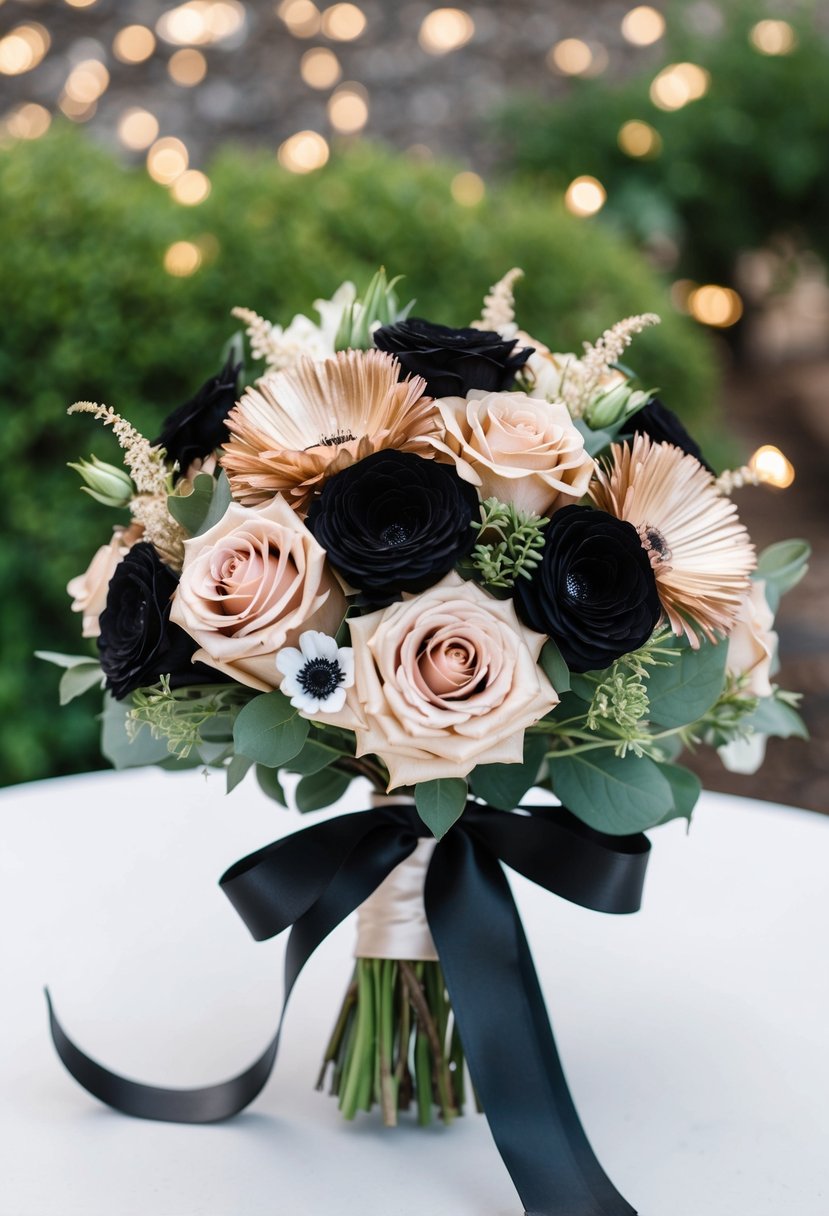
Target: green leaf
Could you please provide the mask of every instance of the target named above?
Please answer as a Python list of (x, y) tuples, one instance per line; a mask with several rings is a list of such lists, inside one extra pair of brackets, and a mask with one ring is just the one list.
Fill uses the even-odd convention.
[(685, 818), (690, 825), (691, 816), (700, 795), (702, 786), (698, 776), (683, 766), (661, 762), (658, 767), (663, 776), (667, 779), (671, 787), (673, 798), (673, 805), (670, 811), (663, 816), (659, 823), (665, 823), (676, 818)]
[(208, 509), (195, 535), (203, 535), (219, 522), (223, 517), (232, 500), (228, 479), (222, 471), (216, 479), (210, 504)]
[(101, 752), (117, 770), (156, 764), (172, 760), (176, 764), (175, 757), (171, 756), (165, 739), (154, 739), (148, 727), (143, 727), (132, 740), (126, 732), (126, 719), (131, 706), (129, 701), (118, 701), (108, 694), (105, 697), (102, 718)]
[(309, 812), (327, 807), (338, 800), (347, 790), (351, 779), (349, 775), (333, 768), (329, 767), (313, 774), (303, 776), (297, 784), (295, 795), (296, 806), (300, 812)]
[(600, 454), (612, 443), (616, 440), (623, 423), (623, 419), (609, 427), (596, 430), (591, 429), (582, 418), (576, 418), (573, 423), (583, 436), (585, 450), (589, 455), (594, 457)]
[(472, 791), (490, 805), (500, 810), (512, 810), (518, 806), (525, 793), (535, 785), (548, 747), (548, 740), (542, 735), (526, 735), (523, 762), (519, 764), (494, 764), (477, 766), (470, 775), (469, 780)]
[(801, 580), (807, 571), (812, 548), (806, 540), (794, 539), (770, 545), (759, 556), (756, 571), (754, 577), (765, 580), (765, 594), (771, 610), (776, 613), (781, 597)]
[(308, 739), (300, 751), (286, 766), (291, 771), (306, 776), (316, 774), (340, 758), (341, 753), (329, 746), (312, 739)]
[(103, 686), (103, 676), (99, 663), (95, 660), (89, 660), (85, 663), (74, 665), (64, 671), (59, 684), (59, 702), (62, 707), (92, 688)]
[(800, 714), (790, 705), (774, 696), (761, 699), (755, 711), (740, 722), (741, 727), (749, 727), (758, 733), (782, 738), (797, 737), (803, 739), (809, 739), (809, 732)]
[(186, 496), (170, 494), (167, 499), (168, 510), (172, 516), (184, 529), (190, 537), (197, 535), (209, 511), (216, 487), (216, 482), (211, 474), (199, 473), (194, 479), (192, 492)]
[(590, 752), (570, 755), (565, 751), (551, 756), (551, 772), (554, 791), (569, 810), (593, 828), (615, 835), (622, 835), (642, 831), (659, 823), (674, 804), (672, 787), (655, 762), (645, 757), (637, 757), (631, 753), (619, 758), (609, 750), (596, 749)]
[(89, 655), (77, 656), (72, 656), (50, 651), (38, 650), (34, 652), (35, 657), (59, 667), (67, 669), (70, 669), (98, 661)]
[(571, 679), (569, 670), (556, 643), (549, 637), (541, 651), (539, 661), (540, 665), (547, 676), (556, 692), (560, 695), (570, 690), (571, 686)]
[(270, 768), (280, 768), (300, 752), (307, 737), (310, 725), (308, 720), (299, 716), (298, 712), (281, 692), (274, 691), (256, 697), (241, 709), (235, 720), (233, 734), (236, 752)]
[(581, 700), (589, 705), (598, 686), (599, 680), (591, 677), (587, 674), (575, 673), (571, 673), (570, 686), (572, 693)]
[(703, 641), (697, 651), (692, 649), (685, 638), (675, 643), (681, 654), (667, 665), (653, 668), (648, 676), (647, 691), (650, 702), (649, 721), (668, 728), (680, 727), (697, 721), (708, 711), (718, 698), (723, 689), (728, 646), (724, 641), (716, 645)]
[(256, 770), (257, 781), (263, 793), (283, 807), (287, 809), (287, 801), (281, 783), (278, 770), (261, 765), (257, 765)]
[(226, 793), (229, 794), (240, 784), (254, 763), (250, 758), (237, 754), (232, 757), (229, 764), (226, 769)]
[(466, 805), (468, 793), (467, 781), (457, 778), (442, 778), (418, 783), (415, 787), (415, 802), (419, 816), (437, 839), (441, 839), (461, 815)]

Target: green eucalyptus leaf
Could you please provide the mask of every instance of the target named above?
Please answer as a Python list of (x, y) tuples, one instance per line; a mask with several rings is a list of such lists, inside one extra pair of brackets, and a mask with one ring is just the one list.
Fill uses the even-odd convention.
[(539, 663), (555, 690), (560, 696), (571, 689), (571, 675), (558, 647), (552, 638), (548, 638), (541, 651), (539, 659)]
[(222, 519), (232, 501), (228, 479), (223, 471), (215, 479), (213, 492), (209, 507), (195, 535), (202, 535), (206, 533)]
[(59, 702), (62, 707), (95, 686), (100, 689), (103, 685), (103, 676), (99, 663), (95, 660), (89, 660), (85, 663), (74, 665), (64, 671), (59, 684)]
[(67, 655), (56, 652), (41, 650), (36, 650), (34, 653), (35, 657), (59, 667), (67, 669), (70, 669), (98, 661), (89, 655), (77, 656)]
[(340, 758), (341, 753), (328, 745), (309, 738), (302, 747), (301, 751), (285, 765), (290, 771), (306, 776), (318, 773)]
[(773, 696), (760, 699), (755, 711), (741, 721), (740, 725), (761, 734), (783, 738), (796, 737), (804, 740), (809, 738), (809, 732), (800, 714), (790, 705), (784, 701)]
[(440, 778), (434, 780), (418, 783), (415, 787), (415, 798), (416, 808), (421, 819), (437, 839), (441, 839), (461, 815), (466, 806), (468, 793), (467, 781), (457, 778)]
[(172, 762), (174, 767), (186, 767), (171, 756), (165, 739), (153, 737), (148, 727), (142, 727), (132, 740), (127, 732), (126, 721), (131, 705), (129, 700), (117, 701), (111, 695), (105, 694), (102, 718), (101, 752), (116, 770)]
[(615, 835), (623, 835), (642, 831), (659, 823), (674, 805), (672, 786), (657, 764), (646, 757), (637, 757), (631, 753), (619, 758), (609, 749), (598, 749), (584, 753), (569, 754), (565, 751), (555, 753), (550, 762), (553, 789), (566, 807), (591, 827)]
[(474, 794), (492, 806), (502, 810), (511, 810), (518, 806), (522, 798), (536, 783), (548, 746), (546, 737), (539, 735), (526, 735), (523, 762), (519, 764), (500, 764), (480, 765), (473, 770), (469, 777), (469, 784)]
[(226, 769), (226, 793), (231, 793), (241, 782), (247, 774), (254, 762), (248, 757), (236, 754), (234, 754), (231, 759)]
[(667, 665), (653, 668), (648, 676), (647, 691), (650, 703), (649, 717), (652, 722), (667, 728), (674, 728), (697, 722), (717, 700), (723, 689), (728, 646), (724, 641), (716, 645), (703, 641), (698, 650), (692, 649), (685, 638), (675, 643), (681, 654)]
[(349, 775), (331, 767), (327, 767), (319, 771), (302, 777), (296, 786), (295, 799), (298, 810), (303, 813), (322, 809), (333, 804), (346, 792), (351, 780)]
[(278, 770), (261, 765), (257, 765), (255, 769), (257, 781), (263, 793), (284, 808), (288, 805), (281, 783)]
[(234, 722), (233, 735), (236, 752), (270, 768), (278, 768), (294, 758), (301, 750), (307, 737), (310, 725), (307, 719), (303, 718), (282, 693), (275, 691), (255, 697), (241, 709)]
[(765, 581), (765, 594), (771, 610), (776, 613), (781, 596), (794, 587), (806, 574), (811, 553), (811, 547), (807, 541), (800, 539), (794, 539), (770, 545), (759, 556), (754, 577)]
[(679, 765), (661, 762), (658, 766), (660, 773), (667, 779), (671, 787), (673, 798), (673, 807), (663, 817), (659, 822), (664, 823), (676, 818), (684, 818), (690, 823), (692, 814), (701, 792), (702, 786), (700, 780), (691, 770)]
[(167, 508), (171, 515), (191, 537), (197, 535), (202, 526), (209, 511), (216, 487), (216, 482), (212, 475), (199, 472), (194, 479), (192, 492), (187, 495), (170, 494), (167, 499)]

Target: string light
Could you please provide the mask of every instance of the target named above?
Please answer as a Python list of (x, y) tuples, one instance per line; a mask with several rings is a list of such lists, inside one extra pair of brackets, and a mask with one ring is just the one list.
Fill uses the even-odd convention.
[(336, 55), (330, 49), (317, 47), (304, 53), (300, 62), (300, 71), (303, 81), (311, 87), (318, 89), (327, 89), (333, 87), (340, 78), (342, 69)]
[(638, 120), (630, 120), (622, 125), (617, 136), (618, 147), (629, 156), (640, 158), (658, 155), (662, 147), (662, 139), (658, 132), (648, 123)]
[(700, 323), (719, 328), (726, 328), (735, 324), (743, 314), (743, 305), (740, 295), (732, 288), (709, 284), (698, 287), (688, 296), (688, 308), (692, 316)]
[(319, 32), (321, 24), (321, 15), (316, 5), (310, 0), (283, 0), (277, 10), (277, 14), (285, 24), (293, 36), (299, 38), (309, 38), (314, 36)]
[(36, 103), (24, 103), (16, 108), (6, 117), (5, 128), (8, 134), (17, 139), (31, 140), (39, 138), (48, 130), (51, 122), (51, 115), (46, 108)]
[(280, 164), (290, 172), (302, 174), (314, 171), (325, 165), (329, 158), (330, 152), (327, 141), (318, 132), (311, 130), (303, 130), (292, 135), (280, 145), (277, 155)]
[(594, 177), (587, 175), (577, 177), (571, 182), (566, 191), (564, 200), (566, 208), (573, 214), (580, 217), (592, 216), (600, 211), (606, 200), (606, 190), (600, 181)]
[(170, 185), (188, 169), (189, 154), (185, 145), (181, 140), (174, 137), (165, 137), (154, 141), (147, 155), (147, 169), (149, 174), (153, 179), (161, 184)]
[(462, 206), (471, 207), (475, 206), (481, 202), (485, 195), (485, 184), (483, 180), (477, 173), (470, 171), (465, 171), (455, 175), (450, 184), (450, 191), (455, 202)]
[(155, 116), (145, 109), (138, 107), (133, 107), (123, 112), (119, 120), (117, 130), (119, 140), (127, 149), (139, 151), (149, 147), (157, 138), (159, 131), (159, 124)]
[(182, 205), (189, 206), (195, 206), (206, 200), (211, 191), (211, 183), (205, 174), (198, 170), (190, 169), (181, 174), (172, 185), (170, 192), (175, 201)]
[(156, 24), (156, 31), (166, 42), (183, 46), (204, 45), (219, 42), (241, 31), (246, 19), (245, 9), (239, 0), (187, 0), (187, 2), (166, 11), (159, 18)]
[(593, 63), (593, 53), (588, 43), (576, 38), (569, 38), (558, 42), (548, 53), (547, 62), (549, 67), (556, 70), (565, 75), (584, 75), (589, 72)]
[(767, 19), (760, 21), (753, 26), (749, 34), (750, 43), (761, 53), (769, 56), (784, 55), (790, 53), (797, 45), (797, 37), (794, 29), (787, 21)]
[(166, 250), (163, 261), (163, 265), (166, 272), (175, 277), (186, 277), (195, 273), (202, 264), (202, 253), (198, 246), (192, 242), (183, 240), (171, 244)]
[(690, 312), (689, 303), (690, 297), (697, 289), (699, 285), (695, 281), (688, 279), (678, 279), (672, 283), (670, 290), (670, 296), (672, 304), (677, 311), (687, 314)]
[(367, 22), (364, 13), (357, 5), (350, 3), (338, 3), (328, 8), (322, 13), (321, 20), (322, 32), (329, 38), (340, 41), (351, 41), (356, 39), (364, 32)]
[(156, 46), (156, 38), (152, 31), (145, 26), (134, 24), (125, 27), (118, 32), (113, 41), (113, 52), (116, 58), (127, 64), (137, 64), (145, 61), (152, 56)]
[(97, 101), (106, 90), (110, 81), (110, 75), (104, 64), (97, 60), (91, 59), (83, 61), (74, 67), (67, 79), (64, 88), (65, 95), (73, 102), (79, 105), (88, 106)]
[(205, 57), (199, 50), (192, 48), (183, 48), (172, 55), (167, 66), (168, 73), (174, 82), (184, 87), (194, 87), (203, 81), (207, 73), (207, 61)]
[(65, 0), (65, 3), (71, 7), (80, 8), (92, 7), (98, 0)]
[(470, 14), (458, 8), (439, 8), (431, 11), (424, 18), (421, 24), (418, 37), (420, 45), (428, 54), (442, 55), (457, 50), (469, 43), (475, 34), (475, 24)]
[(0, 40), (0, 74), (11, 75), (19, 75), (31, 70), (39, 65), (49, 50), (51, 40), (48, 31), (41, 24), (33, 23), (16, 27)]
[(346, 134), (354, 134), (363, 129), (368, 121), (369, 110), (366, 90), (359, 84), (350, 81), (337, 89), (329, 100), (327, 109), (329, 120), (336, 131)]
[(623, 19), (621, 25), (621, 31), (624, 38), (633, 45), (641, 47), (651, 45), (660, 39), (664, 34), (666, 26), (664, 15), (649, 5), (640, 5), (630, 10)]
[(59, 98), (58, 107), (66, 117), (75, 122), (87, 122), (94, 116), (97, 110), (97, 101), (86, 102), (78, 101), (64, 92)]
[(756, 476), (761, 483), (782, 489), (788, 488), (795, 479), (795, 472), (794, 467), (781, 450), (773, 445), (763, 445), (757, 449), (749, 460), (748, 467)]
[(678, 110), (688, 103), (704, 96), (710, 86), (710, 73), (705, 69), (693, 63), (684, 62), (668, 65), (655, 77), (650, 87), (650, 98), (654, 105), (666, 111)]

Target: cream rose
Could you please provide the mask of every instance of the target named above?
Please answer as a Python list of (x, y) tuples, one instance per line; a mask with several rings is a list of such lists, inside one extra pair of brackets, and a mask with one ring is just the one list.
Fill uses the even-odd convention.
[(477, 763), (521, 763), (525, 729), (542, 718), (560, 699), (536, 661), (545, 638), (520, 624), (511, 601), (497, 601), (476, 585), (451, 574), (430, 589), (381, 610), (349, 621), (355, 659), (355, 686), (350, 693), (343, 723), (356, 731), (358, 756), (375, 753), (388, 765), (391, 789), (441, 777), (465, 777)]
[(773, 629), (774, 617), (765, 596), (765, 584), (763, 580), (753, 580), (749, 590), (744, 596), (737, 618), (737, 622), (728, 637), (727, 670), (732, 675), (749, 677), (746, 689), (751, 696), (766, 697), (773, 695), (770, 680), (771, 669), (777, 650), (778, 638)]
[(478, 487), (482, 499), (493, 496), (523, 511), (543, 515), (555, 508), (580, 499), (585, 492), (594, 469), (594, 462), (584, 449), (584, 440), (563, 404), (551, 403), (516, 392), (490, 393), (472, 389), (465, 398), (453, 397), (436, 401), (444, 426), (444, 437), (429, 440), (437, 451), (454, 462), (460, 476)]
[(326, 569), (324, 551), (280, 495), (255, 510), (232, 502), (221, 521), (202, 535), (186, 541), (182, 577), (173, 599), (170, 619), (183, 628), (201, 647), (192, 658), (226, 673), (242, 683), (265, 692), (280, 685), (282, 678), (274, 658), (283, 647), (297, 645), (300, 632), (311, 628), (334, 635), (345, 613), (345, 600), (337, 582)]
[(111, 541), (97, 550), (87, 570), (67, 583), (67, 592), (72, 598), (71, 610), (82, 613), (82, 637), (95, 638), (100, 635), (99, 617), (106, 604), (109, 584), (117, 566), (132, 546), (140, 539), (143, 529), (140, 525), (133, 524), (127, 528), (115, 527)]

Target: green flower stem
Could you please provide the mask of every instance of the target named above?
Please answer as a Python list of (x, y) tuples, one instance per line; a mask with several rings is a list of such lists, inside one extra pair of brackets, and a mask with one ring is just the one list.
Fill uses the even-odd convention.
[(351, 1060), (347, 1058), (344, 1070), (345, 1086), (340, 1096), (340, 1108), (346, 1119), (353, 1119), (358, 1109), (364, 1108), (371, 1095), (372, 1067), (372, 1043), (374, 1032), (374, 1004), (370, 969), (357, 963), (357, 982), (358, 986), (356, 1028), (352, 1044)]
[(324, 1055), (316, 1086), (317, 1090), (322, 1090), (324, 1083), (325, 1074), (329, 1064), (336, 1061), (339, 1055), (349, 1022), (352, 1017), (357, 1000), (357, 982), (355, 977), (349, 986), (339, 1015)]

